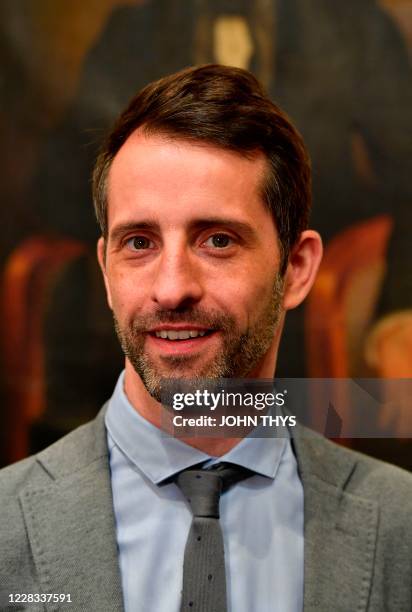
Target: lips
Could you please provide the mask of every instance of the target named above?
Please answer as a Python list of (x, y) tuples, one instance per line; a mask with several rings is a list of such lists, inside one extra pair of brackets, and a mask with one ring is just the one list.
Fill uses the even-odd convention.
[(211, 342), (216, 335), (217, 330), (197, 327), (199, 328), (180, 325), (174, 328), (163, 325), (148, 332), (147, 338), (149, 343), (147, 347), (151, 347), (162, 355), (180, 355), (194, 353)]

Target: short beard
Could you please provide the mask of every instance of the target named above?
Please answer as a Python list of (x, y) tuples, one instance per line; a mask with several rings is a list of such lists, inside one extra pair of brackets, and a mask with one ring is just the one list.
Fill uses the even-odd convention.
[[(162, 379), (187, 379), (193, 381), (204, 379), (233, 378), (244, 378), (256, 367), (268, 350), (272, 342), (282, 314), (282, 303), (284, 287), (284, 280), (280, 274), (276, 274), (272, 292), (255, 323), (242, 333), (237, 330), (234, 317), (215, 311), (204, 311), (195, 307), (169, 311), (158, 311), (154, 316), (138, 317), (123, 329), (114, 315), (115, 329), (124, 353), (143, 382), (150, 395), (156, 400), (161, 402)], [(209, 329), (216, 329), (223, 335), (222, 348), (212, 361), (199, 368), (190, 364), (194, 357), (183, 355), (162, 356), (166, 368), (156, 366), (144, 351), (146, 330), (162, 323), (183, 323), (181, 322), (200, 325)]]

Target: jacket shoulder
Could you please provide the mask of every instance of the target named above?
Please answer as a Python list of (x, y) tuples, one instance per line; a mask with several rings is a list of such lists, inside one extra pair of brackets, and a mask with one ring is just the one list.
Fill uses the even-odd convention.
[(355, 467), (348, 482), (347, 490), (354, 493), (374, 500), (380, 503), (392, 505), (402, 500), (412, 509), (412, 474), (409, 472), (397, 466), (344, 447), (338, 447), (340, 453), (347, 455), (353, 458), (355, 462)]
[(107, 448), (105, 440), (104, 419), (104, 411), (101, 411), (96, 419), (77, 428), (59, 440), (40, 452), (0, 470), (0, 498), (4, 503), (12, 496), (18, 495), (22, 488), (29, 486), (40, 486), (75, 472), (88, 465), (95, 460), (107, 454)]
[(303, 483), (311, 481), (315, 479), (354, 496), (374, 503), (381, 507), (383, 511), (393, 512), (397, 508), (397, 515), (412, 511), (412, 474), (401, 468), (335, 443), (318, 434), (302, 428), (297, 439), (298, 462), (303, 476)]
[(339, 462), (352, 462), (352, 468), (343, 486), (344, 492), (359, 499), (365, 500), (374, 505), (379, 509), (380, 532), (392, 545), (396, 542), (400, 545), (408, 547), (409, 551), (412, 550), (412, 523), (410, 519), (412, 512), (412, 474), (399, 467), (336, 444), (328, 440), (324, 442), (333, 450), (329, 451), (340, 456)]

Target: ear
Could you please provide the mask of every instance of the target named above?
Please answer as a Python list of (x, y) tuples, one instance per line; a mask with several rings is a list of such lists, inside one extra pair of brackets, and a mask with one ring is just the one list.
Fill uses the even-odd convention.
[(288, 266), (285, 275), (285, 284), (283, 304), (285, 310), (289, 310), (298, 306), (307, 296), (314, 282), (321, 261), (323, 250), (321, 237), (318, 233), (312, 230), (305, 230), (300, 236), (299, 240), (293, 247), (290, 254)]
[(109, 283), (108, 281), (106, 267), (106, 249), (104, 237), (100, 237), (97, 243), (97, 257), (101, 271), (102, 271), (104, 281), (106, 290), (107, 302), (111, 310), (112, 308), (112, 301)]

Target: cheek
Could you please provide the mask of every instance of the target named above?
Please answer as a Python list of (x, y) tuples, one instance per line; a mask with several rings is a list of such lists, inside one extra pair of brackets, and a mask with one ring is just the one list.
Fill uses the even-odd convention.
[(113, 311), (118, 318), (123, 318), (129, 312), (136, 311), (141, 305), (143, 298), (143, 294), (138, 284), (136, 284), (130, 276), (125, 274), (120, 274), (110, 278), (109, 283), (109, 290), (111, 297)]
[(214, 286), (214, 302), (218, 308), (229, 313), (235, 317), (239, 325), (243, 328), (247, 326), (258, 317), (263, 305), (267, 303), (271, 298), (273, 289), (273, 279), (271, 275), (264, 278), (257, 278), (251, 273), (246, 276), (238, 275), (224, 278), (220, 278), (220, 282)]

